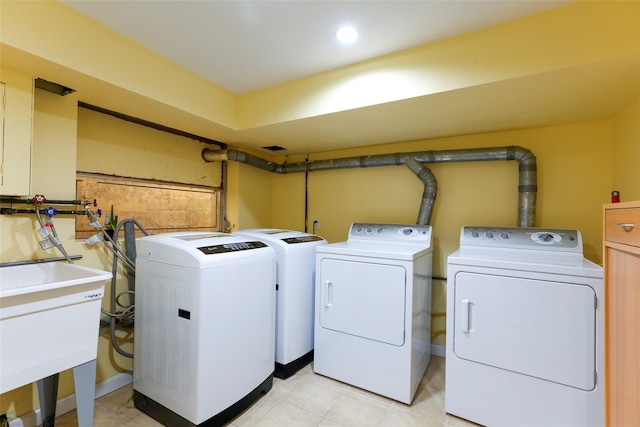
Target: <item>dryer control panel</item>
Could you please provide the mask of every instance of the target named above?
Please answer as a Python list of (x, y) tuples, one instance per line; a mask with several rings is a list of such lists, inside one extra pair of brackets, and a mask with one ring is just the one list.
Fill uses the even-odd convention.
[(386, 224), (372, 223), (353, 223), (350, 229), (348, 240), (379, 240), (405, 242), (430, 242), (432, 229), (429, 225)]
[(578, 230), (556, 229), (552, 229), (529, 227), (490, 227), (466, 226), (461, 229), (460, 246), (477, 246), (501, 248), (522, 249), (544, 249), (557, 251), (582, 252), (582, 241), (580, 232)]

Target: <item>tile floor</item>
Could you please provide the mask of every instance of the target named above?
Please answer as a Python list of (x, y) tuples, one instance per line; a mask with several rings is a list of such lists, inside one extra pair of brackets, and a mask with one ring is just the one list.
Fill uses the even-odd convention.
[[(285, 380), (275, 378), (272, 389), (231, 422), (229, 426), (241, 427), (246, 426), (284, 427), (288, 426), (303, 427), (307, 426), (330, 427), (366, 426), (403, 427), (419, 426), (424, 427), (471, 427), (477, 425), (444, 413), (444, 358), (432, 356), (430, 365), (411, 405), (406, 405), (320, 375), (313, 373), (312, 365), (308, 365), (293, 376)], [(132, 399), (132, 386), (128, 385), (96, 400), (94, 427), (158, 427), (162, 425), (134, 407)], [(57, 417), (55, 425), (59, 427), (77, 427), (76, 411)]]

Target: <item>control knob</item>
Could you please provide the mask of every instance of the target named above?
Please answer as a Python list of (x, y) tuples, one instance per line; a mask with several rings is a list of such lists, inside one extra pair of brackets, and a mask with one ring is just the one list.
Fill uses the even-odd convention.
[(539, 237), (542, 241), (547, 242), (551, 241), (555, 238), (554, 237), (552, 234), (548, 233), (543, 233), (545, 234), (541, 234)]

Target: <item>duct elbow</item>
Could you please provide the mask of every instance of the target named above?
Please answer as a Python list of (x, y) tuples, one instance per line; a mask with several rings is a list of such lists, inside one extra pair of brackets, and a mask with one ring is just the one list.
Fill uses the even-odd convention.
[(510, 157), (510, 159), (518, 161), (521, 164), (527, 163), (528, 164), (536, 164), (536, 156), (528, 149), (523, 147), (517, 146), (510, 147), (512, 150), (512, 154)]

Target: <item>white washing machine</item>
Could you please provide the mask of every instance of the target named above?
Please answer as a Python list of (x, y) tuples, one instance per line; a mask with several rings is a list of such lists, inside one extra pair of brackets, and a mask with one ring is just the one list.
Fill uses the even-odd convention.
[(534, 228), (462, 227), (459, 250), (448, 257), (445, 410), (449, 413), (486, 426), (581, 426), (604, 426), (603, 329), (603, 301), (602, 268), (583, 257), (581, 232), (574, 230), (563, 230)]
[(276, 284), (276, 336), (275, 359), (275, 377), (286, 379), (313, 360), (313, 347), (315, 268), (316, 247), (327, 244), (326, 240), (316, 235), (295, 231), (269, 228), (267, 229), (249, 229), (236, 232), (234, 234), (253, 238), (262, 241), (272, 247), (276, 252), (277, 265)]
[(430, 362), (431, 273), (432, 267), (432, 228), (427, 225), (367, 224), (356, 223), (351, 226), (347, 241), (318, 247), (316, 258), (316, 294), (314, 371), (318, 373), (399, 401), (410, 404)]
[(140, 239), (137, 252), (136, 277), (136, 306), (133, 384), (135, 406), (166, 426), (175, 427), (209, 425), (223, 425), (271, 389), (274, 371), (275, 291), (276, 262), (274, 250), (262, 242), (244, 237), (221, 233), (180, 232), (148, 236)]

